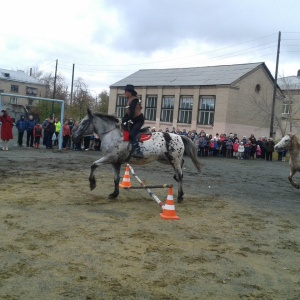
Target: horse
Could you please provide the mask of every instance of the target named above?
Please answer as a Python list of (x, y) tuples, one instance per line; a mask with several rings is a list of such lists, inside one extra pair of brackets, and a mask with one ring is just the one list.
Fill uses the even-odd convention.
[(288, 178), (292, 186), (298, 189), (300, 188), (300, 185), (293, 180), (293, 177), (297, 171), (300, 172), (300, 142), (296, 135), (294, 134), (286, 134), (281, 140), (281, 141), (276, 144), (274, 148), (276, 151), (280, 149), (286, 149), (288, 150), (290, 154), (290, 158), (289, 162), (290, 166), (290, 174)]
[(192, 140), (185, 136), (164, 132), (151, 132), (148, 140), (139, 143), (144, 154), (144, 158), (131, 158), (133, 150), (130, 142), (124, 140), (123, 135), (124, 131), (119, 121), (115, 116), (101, 113), (92, 113), (90, 109), (87, 109), (87, 115), (81, 121), (77, 129), (72, 136), (73, 141), (77, 142), (85, 135), (96, 133), (99, 137), (101, 141), (101, 145), (102, 157), (92, 163), (89, 179), (91, 191), (96, 187), (96, 181), (94, 173), (98, 166), (105, 164), (111, 164), (114, 171), (114, 191), (108, 197), (112, 199), (116, 198), (119, 194), (120, 169), (122, 164), (132, 162), (142, 165), (155, 161), (170, 163), (175, 172), (173, 177), (178, 183), (178, 194), (177, 199), (178, 203), (182, 202), (184, 193), (182, 188), (183, 178), (183, 173), (182, 169), (184, 161), (183, 158), (184, 154), (188, 155), (199, 173), (201, 170), (201, 165), (197, 158), (197, 149)]

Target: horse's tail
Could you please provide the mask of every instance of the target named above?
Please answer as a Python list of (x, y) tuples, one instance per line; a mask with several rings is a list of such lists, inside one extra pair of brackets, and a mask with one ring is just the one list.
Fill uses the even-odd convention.
[(201, 171), (201, 165), (198, 159), (197, 158), (197, 149), (195, 145), (194, 144), (191, 139), (185, 136), (181, 136), (182, 140), (184, 144), (185, 149), (185, 153), (190, 157), (193, 163), (199, 172)]

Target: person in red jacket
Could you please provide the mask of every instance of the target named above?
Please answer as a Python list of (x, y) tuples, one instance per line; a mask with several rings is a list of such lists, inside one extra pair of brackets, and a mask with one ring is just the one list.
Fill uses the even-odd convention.
[(9, 140), (13, 139), (12, 128), (14, 124), (10, 116), (8, 115), (6, 110), (1, 110), (2, 116), (0, 116), (0, 122), (2, 123), (1, 130), (2, 148), (2, 150), (8, 150), (8, 144)]
[(236, 139), (233, 145), (233, 158), (237, 158), (238, 156), (239, 141), (240, 140)]
[(33, 133), (34, 143), (34, 147), (35, 149), (39, 149), (40, 142), (40, 138), (42, 138), (42, 133), (43, 129), (41, 124), (39, 123), (38, 123), (34, 126)]
[(69, 142), (71, 134), (70, 126), (68, 121), (67, 119), (64, 123), (62, 130), (63, 136), (63, 146), (62, 144), (63, 149), (67, 149), (67, 147), (69, 144)]

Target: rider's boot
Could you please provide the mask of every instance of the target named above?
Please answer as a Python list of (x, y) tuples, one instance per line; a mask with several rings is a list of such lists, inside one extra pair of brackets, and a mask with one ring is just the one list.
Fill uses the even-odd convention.
[(132, 146), (134, 150), (133, 155), (133, 157), (138, 158), (144, 158), (143, 152), (141, 151), (140, 146), (138, 141), (136, 141), (132, 143)]

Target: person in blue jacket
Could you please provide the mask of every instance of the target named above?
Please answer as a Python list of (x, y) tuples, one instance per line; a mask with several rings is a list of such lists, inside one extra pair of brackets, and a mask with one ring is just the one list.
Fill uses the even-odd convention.
[(26, 143), (27, 147), (33, 147), (33, 143), (34, 139), (33, 134), (33, 130), (36, 124), (36, 121), (34, 120), (32, 115), (29, 115), (29, 117), (27, 121), (26, 122), (27, 139)]
[(19, 147), (22, 147), (23, 142), (23, 138), (25, 130), (26, 130), (26, 126), (25, 115), (21, 115), (19, 120), (17, 121), (16, 126), (18, 130), (18, 143)]

